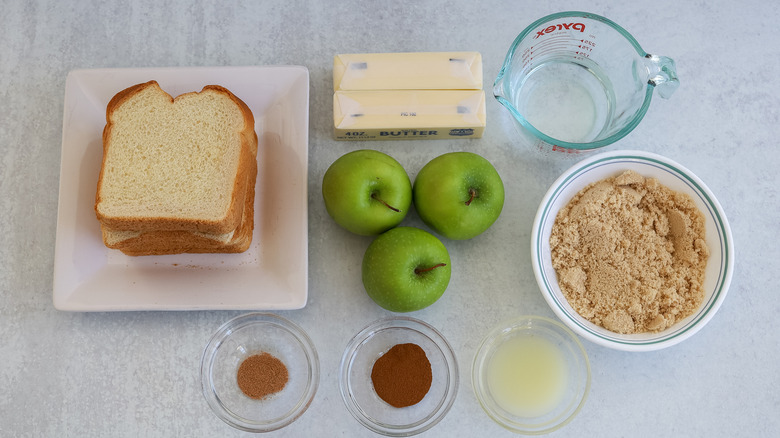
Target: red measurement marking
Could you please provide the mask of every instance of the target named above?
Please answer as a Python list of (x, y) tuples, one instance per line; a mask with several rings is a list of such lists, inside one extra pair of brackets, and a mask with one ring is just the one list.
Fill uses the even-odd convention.
[(562, 49), (571, 49), (572, 47), (576, 47), (569, 44), (562, 43), (560, 44), (550, 45), (543, 47), (538, 48), (535, 50), (531, 50), (531, 54), (535, 53), (559, 50)]
[(581, 151), (574, 149), (565, 148), (557, 145), (552, 145), (552, 150), (556, 152), (561, 152), (565, 154), (579, 154)]
[(559, 43), (562, 41), (571, 41), (570, 37), (564, 36), (554, 36), (549, 38), (548, 38), (539, 42), (536, 46), (537, 47), (552, 44)]

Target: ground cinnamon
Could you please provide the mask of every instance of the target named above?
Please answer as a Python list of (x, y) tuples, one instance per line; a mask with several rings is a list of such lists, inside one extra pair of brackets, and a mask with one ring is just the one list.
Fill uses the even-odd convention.
[(266, 352), (262, 352), (248, 357), (240, 364), (237, 374), (237, 383), (242, 392), (249, 397), (255, 399), (262, 399), (280, 391), (286, 386), (289, 377), (287, 368), (279, 359)]
[(405, 343), (394, 346), (378, 359), (374, 364), (371, 375), (372, 382), (377, 395), (383, 400), (392, 406), (400, 408), (414, 405), (421, 401), (429, 391), (432, 381), (431, 365), (423, 349), (418, 345), (411, 343)]

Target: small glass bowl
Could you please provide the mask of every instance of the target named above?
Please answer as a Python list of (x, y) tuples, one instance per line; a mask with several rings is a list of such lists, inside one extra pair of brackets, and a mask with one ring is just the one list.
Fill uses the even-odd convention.
[[(583, 407), (590, 388), (591, 377), (589, 361), (585, 349), (573, 332), (558, 322), (547, 318), (532, 316), (523, 316), (495, 328), (485, 337), (476, 354), (472, 370), (472, 385), (479, 403), (491, 419), (512, 432), (529, 435), (541, 435), (557, 430), (571, 421)], [(561, 381), (566, 383), (558, 390), (559, 394), (547, 408), (537, 412), (525, 414), (509, 407), (501, 405), (496, 394), (491, 390), (490, 379), (491, 362), (497, 357), (497, 352), (509, 342), (523, 337), (535, 339), (554, 352), (554, 356), (561, 359)], [(522, 361), (522, 357), (516, 357), (516, 361)]]
[[(250, 432), (269, 432), (289, 425), (303, 414), (309, 406), (317, 389), (320, 375), (318, 355), (311, 340), (304, 330), (285, 318), (270, 313), (250, 313), (235, 318), (222, 325), (207, 344), (201, 360), (201, 381), (204, 397), (215, 414), (226, 423), (238, 429)], [(284, 389), (263, 399), (253, 399), (245, 395), (237, 384), (237, 369), (246, 358), (265, 351), (284, 363), (288, 370), (289, 379)]]
[[(358, 421), (371, 431), (388, 436), (410, 436), (426, 431), (438, 423), (449, 411), (456, 397), (459, 379), (456, 356), (447, 341), (436, 329), (422, 321), (407, 317), (395, 317), (376, 321), (358, 333), (348, 344), (341, 360), (339, 381), (341, 394), (348, 410)], [(414, 405), (402, 408), (396, 408), (383, 401), (375, 392), (371, 378), (371, 371), (376, 360), (395, 345), (404, 343), (414, 343), (422, 348), (430, 362), (433, 379), (429, 390), (422, 401)]]

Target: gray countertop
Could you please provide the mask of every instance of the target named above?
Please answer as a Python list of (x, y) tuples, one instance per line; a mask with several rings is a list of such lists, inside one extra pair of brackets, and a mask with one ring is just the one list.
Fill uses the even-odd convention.
[[(490, 96), (487, 103), (488, 126), (483, 139), (454, 141), (338, 142), (332, 139), (332, 56), (339, 53), (423, 51), (481, 51), (487, 91), (513, 38), (537, 17), (572, 8), (605, 15), (631, 32), (647, 51), (676, 59), (681, 86), (670, 100), (655, 99), (640, 127), (610, 149), (637, 149), (663, 154), (695, 172), (719, 198), (732, 227), (737, 259), (730, 291), (718, 314), (695, 336), (672, 348), (641, 354), (611, 350), (583, 340), (590, 358), (593, 378), (589, 399), (577, 419), (552, 436), (772, 436), (780, 429), (780, 302), (775, 276), (780, 270), (780, 201), (778, 161), (780, 130), (780, 46), (775, 43), (780, 7), (768, 1), (654, 2), (460, 1), (410, 3), (313, 0), (196, 2), (38, 1), (9, 0), (0, 9), (0, 394), (0, 436), (247, 436), (223, 423), (211, 412), (200, 391), (199, 360), (206, 342), (220, 325), (243, 311), (62, 312), (52, 306), (52, 285), (60, 171), (65, 79), (70, 70), (110, 67), (304, 65), (310, 72), (310, 121), (308, 166), (309, 301), (303, 310), (276, 311), (309, 331), (319, 353), (322, 378), (313, 403), (297, 422), (269, 436), (371, 436), (346, 410), (338, 389), (339, 360), (349, 339), (373, 320), (390, 315), (367, 298), (360, 281), (360, 261), (371, 239), (348, 234), (327, 217), (321, 195), (321, 178), (331, 162), (348, 151), (369, 147), (394, 155), (413, 176), (430, 159), (447, 151), (474, 151), (493, 161), (504, 180), (508, 197), (501, 218), (487, 233), (469, 241), (447, 241), (454, 265), (452, 281), (441, 301), (412, 315), (440, 329), (454, 347), (460, 367), (459, 394), (449, 414), (424, 436), (514, 436), (491, 421), (478, 405), (470, 380), (471, 364), (480, 340), (495, 325), (522, 313), (554, 317), (535, 285), (529, 251), (531, 223), (545, 190), (571, 162), (538, 163), (518, 142), (507, 112)], [(405, 224), (421, 225), (413, 216)]]

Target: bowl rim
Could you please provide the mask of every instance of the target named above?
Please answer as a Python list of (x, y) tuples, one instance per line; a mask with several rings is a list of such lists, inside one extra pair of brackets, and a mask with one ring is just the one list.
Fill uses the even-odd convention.
[[(489, 417), (501, 426), (510, 431), (527, 435), (537, 435), (548, 434), (561, 428), (568, 424), (580, 413), (586, 402), (590, 392), (592, 380), (592, 372), (587, 351), (577, 335), (568, 327), (557, 320), (543, 316), (527, 314), (518, 316), (502, 322), (491, 329), (481, 340), (473, 359), (471, 376), (472, 388), (479, 404)], [(573, 350), (581, 357), (584, 368), (585, 381), (582, 392), (573, 411), (559, 422), (554, 424), (542, 423), (548, 427), (535, 429), (525, 427), (502, 415), (488, 406), (486, 391), (482, 383), (482, 375), (487, 363), (487, 359), (491, 352), (502, 342), (496, 342), (519, 330), (530, 330), (534, 332), (540, 332), (540, 326), (560, 334), (571, 345)]]
[[(313, 342), (304, 329), (287, 318), (272, 313), (258, 312), (252, 312), (236, 316), (222, 324), (212, 336), (203, 351), (201, 359), (200, 370), (201, 385), (202, 393), (207, 403), (216, 416), (229, 425), (237, 429), (249, 432), (268, 432), (280, 429), (289, 425), (299, 418), (308, 408), (311, 404), (317, 391), (320, 377), (320, 366), (317, 351)], [(219, 348), (237, 329), (256, 324), (271, 324), (288, 332), (297, 340), (307, 358), (308, 382), (297, 404), (283, 416), (264, 423), (252, 421), (236, 414), (222, 403), (220, 397), (213, 389), (212, 381), (214, 368), (214, 359)]]
[[(617, 150), (597, 154), (577, 162), (559, 176), (552, 184), (542, 199), (533, 222), (531, 237), (531, 257), (534, 274), (541, 293), (551, 309), (561, 321), (579, 335), (592, 342), (605, 347), (627, 351), (651, 351), (669, 347), (679, 343), (695, 334), (709, 322), (725, 300), (733, 274), (734, 262), (733, 238), (729, 224), (722, 207), (712, 192), (701, 179), (688, 169), (675, 161), (656, 153), (634, 150)], [(551, 215), (551, 206), (566, 188), (582, 175), (590, 170), (607, 165), (613, 165), (620, 162), (645, 164), (662, 170), (679, 179), (697, 195), (708, 210), (701, 212), (710, 216), (715, 223), (717, 236), (720, 243), (721, 265), (714, 292), (708, 301), (703, 303), (697, 312), (687, 318), (685, 324), (677, 323), (672, 331), (668, 329), (649, 339), (643, 340), (610, 332), (583, 319), (574, 311), (565, 299), (554, 292), (550, 285), (555, 279), (548, 278), (542, 266), (544, 253), (541, 249), (543, 245), (542, 225)]]
[[(441, 421), (450, 410), (457, 396), (459, 385), (459, 369), (456, 355), (452, 347), (443, 334), (430, 324), (415, 318), (404, 316), (392, 316), (378, 319), (366, 326), (350, 339), (343, 353), (339, 367), (339, 389), (346, 408), (354, 418), (366, 428), (376, 433), (388, 436), (412, 436), (429, 430)], [(442, 354), (448, 374), (445, 394), (442, 402), (438, 404), (435, 410), (425, 419), (409, 425), (396, 426), (372, 421), (365, 413), (349, 391), (349, 387), (351, 362), (365, 344), (375, 335), (386, 329), (398, 329), (414, 331), (427, 338), (438, 347)]]

